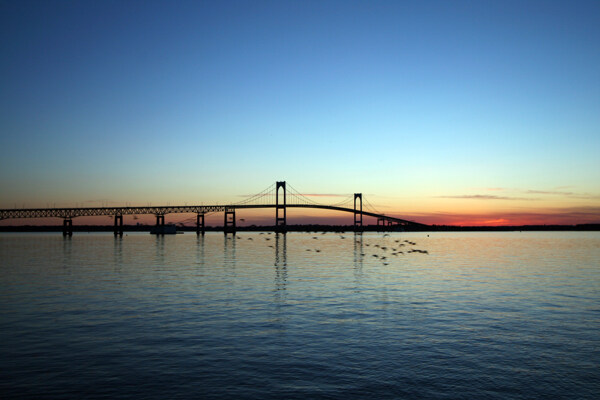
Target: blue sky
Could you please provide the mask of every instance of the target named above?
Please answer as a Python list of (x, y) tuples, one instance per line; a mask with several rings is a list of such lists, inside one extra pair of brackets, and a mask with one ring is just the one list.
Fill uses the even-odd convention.
[[(600, 2), (502, 1), (426, 2), (280, 1), (268, 2), (0, 1), (0, 43), (4, 61), (0, 66), (0, 207), (66, 205), (98, 199), (137, 203), (229, 201), (239, 194), (257, 192), (277, 180), (287, 180), (300, 190), (319, 193), (370, 193), (372, 200), (391, 211), (413, 213), (460, 213), (473, 208), (483, 213), (565, 211), (586, 207), (592, 219), (600, 219)], [(502, 188), (502, 199), (479, 198), (491, 188)]]

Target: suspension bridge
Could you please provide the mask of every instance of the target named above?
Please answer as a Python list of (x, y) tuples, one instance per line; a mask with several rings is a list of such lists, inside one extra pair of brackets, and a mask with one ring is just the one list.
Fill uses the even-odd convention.
[(196, 234), (205, 234), (205, 216), (210, 213), (224, 212), (224, 222), (223, 229), (225, 234), (236, 232), (236, 210), (242, 209), (275, 208), (275, 231), (285, 232), (287, 224), (287, 208), (306, 208), (330, 210), (350, 213), (354, 214), (354, 229), (358, 231), (362, 230), (364, 216), (377, 218), (377, 225), (388, 226), (396, 225), (422, 227), (427, 225), (383, 214), (375, 209), (361, 193), (355, 193), (334, 204), (321, 204), (316, 202), (300, 192), (284, 181), (278, 181), (262, 191), (239, 202), (225, 205), (159, 206), (93, 207), (0, 209), (0, 220), (9, 219), (36, 218), (63, 218), (63, 236), (71, 236), (73, 232), (73, 218), (87, 216), (114, 216), (114, 236), (123, 235), (123, 215), (156, 215), (156, 226), (164, 231), (166, 214), (192, 213), (196, 214)]

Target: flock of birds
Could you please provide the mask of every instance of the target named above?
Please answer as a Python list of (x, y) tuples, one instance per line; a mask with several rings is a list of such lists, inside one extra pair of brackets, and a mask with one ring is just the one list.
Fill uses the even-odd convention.
[[(395, 257), (400, 255), (414, 253), (429, 254), (427, 250), (418, 249), (413, 247), (407, 249), (406, 246), (415, 246), (418, 244), (412, 241), (395, 239), (393, 244), (386, 246), (379, 244), (364, 243), (364, 246), (376, 249), (371, 256), (374, 258), (381, 260), (384, 265), (390, 264), (386, 261), (392, 257)], [(263, 238), (266, 243), (272, 239), (267, 235), (271, 235), (271, 232), (267, 232), (265, 237)], [(317, 253), (321, 253), (321, 249), (315, 249), (307, 248), (306, 251), (313, 251)], [(318, 240), (319, 236), (312, 236), (312, 240)], [(360, 252), (361, 257), (367, 256), (367, 253)], [(340, 234), (340, 239), (345, 240), (346, 236)], [(265, 235), (265, 232), (260, 232), (259, 235)], [(389, 234), (384, 234), (383, 237), (389, 237)], [(251, 236), (246, 240), (254, 240)], [(357, 240), (356, 243), (361, 244), (361, 240)], [(327, 234), (327, 232), (322, 232), (321, 235)], [(273, 248), (273, 245), (268, 245), (268, 247)], [(236, 236), (237, 240), (242, 237)]]

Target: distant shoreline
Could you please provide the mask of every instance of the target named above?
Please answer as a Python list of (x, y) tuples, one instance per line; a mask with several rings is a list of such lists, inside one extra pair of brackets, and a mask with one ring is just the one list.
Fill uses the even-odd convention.
[[(598, 224), (556, 225), (534, 225), (512, 226), (463, 226), (433, 225), (421, 227), (384, 226), (370, 225), (361, 227), (363, 232), (396, 232), (400, 231), (411, 232), (435, 232), (503, 231), (600, 231), (600, 223)], [(287, 225), (286, 232), (352, 232), (355, 228), (351, 225)], [(21, 226), (0, 226), (0, 232), (62, 232), (62, 225), (53, 225), (39, 226), (23, 225)], [(73, 232), (114, 232), (114, 225), (73, 225)], [(239, 232), (248, 231), (276, 231), (276, 226), (237, 226), (235, 230)], [(123, 225), (123, 232), (148, 232), (153, 225)], [(204, 228), (206, 232), (223, 232), (223, 226), (208, 226)], [(194, 233), (197, 229), (193, 226), (178, 226), (176, 230)]]

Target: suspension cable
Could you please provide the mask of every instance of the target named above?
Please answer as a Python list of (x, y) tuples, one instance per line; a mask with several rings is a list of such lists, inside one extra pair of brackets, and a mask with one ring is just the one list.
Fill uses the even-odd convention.
[(363, 196), (363, 201), (365, 202), (367, 206), (366, 208), (367, 208), (374, 212), (378, 214), (384, 215), (383, 213), (378, 210), (364, 197)]
[(320, 205), (320, 204), (313, 200), (302, 194), (290, 184), (286, 183), (287, 186), (291, 189), (290, 191), (292, 196), (296, 196), (294, 197), (301, 202), (305, 202), (303, 203), (306, 204)]
[(270, 195), (272, 195), (272, 191), (274, 190), (275, 184), (271, 184), (270, 186), (258, 193), (254, 195), (252, 195), (241, 201), (236, 203), (230, 204), (231, 205), (242, 205), (250, 203), (259, 199), (265, 198), (266, 196), (269, 200)]

